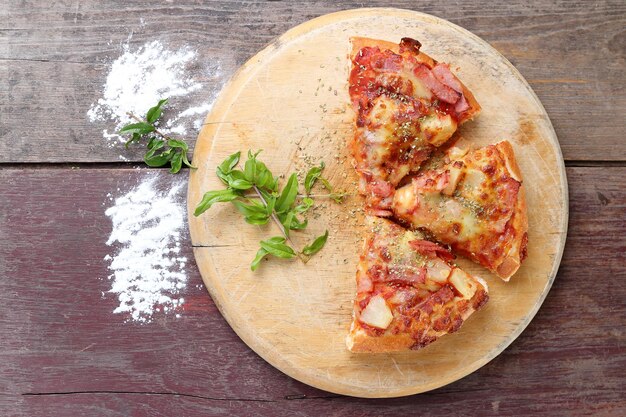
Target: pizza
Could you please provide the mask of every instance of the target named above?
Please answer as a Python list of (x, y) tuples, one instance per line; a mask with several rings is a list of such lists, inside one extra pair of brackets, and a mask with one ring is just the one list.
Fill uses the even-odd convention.
[(527, 254), (528, 226), (525, 198), (521, 174), (515, 159), (513, 149), (509, 142), (504, 141), (472, 151), (454, 145), (448, 152), (447, 161), (441, 167), (421, 172), (408, 184), (395, 191), (392, 207), (395, 217), (409, 225), (426, 231), (438, 241), (451, 246), (455, 252), (471, 259), (493, 272), (506, 281), (517, 271)]
[(420, 50), (421, 44), (412, 38), (403, 38), (398, 45), (385, 41), (363, 38), (353, 38), (351, 58), (352, 68), (349, 77), (349, 94), (356, 117), (356, 131), (349, 145), (357, 172), (360, 177), (359, 192), (366, 197), (366, 207), (370, 213), (380, 216), (391, 216), (390, 206), (394, 189), (406, 175), (417, 170), (435, 149), (448, 141), (460, 125), (478, 114), (481, 108), (472, 94), (451, 71), (449, 65), (435, 61)]
[(473, 312), (481, 308), (489, 299), (487, 284), (479, 278), (470, 275), (451, 263), (453, 256), (447, 249), (426, 239), (422, 233), (408, 230), (387, 219), (367, 216), (368, 233), (364, 242), (356, 273), (357, 293), (354, 303), (353, 319), (347, 341), (347, 348), (353, 352), (388, 352), (423, 348), (446, 334), (456, 332)]

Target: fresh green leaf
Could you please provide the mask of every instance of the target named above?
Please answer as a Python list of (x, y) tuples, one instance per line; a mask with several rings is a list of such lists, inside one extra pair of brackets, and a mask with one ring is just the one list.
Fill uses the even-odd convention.
[(253, 187), (253, 184), (248, 181), (244, 179), (232, 179), (234, 180), (228, 182), (228, 185), (232, 188), (240, 190), (247, 190)]
[(303, 248), (302, 253), (307, 256), (311, 256), (315, 254), (321, 250), (325, 244), (329, 234), (327, 229), (324, 234), (318, 237), (309, 245)]
[(261, 215), (254, 215), (252, 216), (248, 216), (244, 218), (245, 221), (250, 224), (255, 225), (264, 225), (268, 223), (269, 221), (269, 216)]
[(135, 142), (139, 142), (141, 138), (141, 135), (138, 133), (133, 133), (131, 137), (128, 141), (125, 142), (125, 148), (128, 149), (128, 148), (131, 144)]
[(163, 99), (159, 101), (157, 105), (149, 109), (146, 116), (146, 121), (147, 119), (148, 123), (154, 124), (160, 117), (162, 113), (162, 109), (165, 104), (167, 104), (168, 100), (169, 99)]
[(284, 228), (286, 234), (289, 235), (289, 231), (291, 230), (291, 224), (295, 215), (294, 211), (290, 211), (282, 214), (278, 214), (279, 219)]
[(306, 228), (308, 224), (308, 220), (301, 221), (294, 215), (288, 227), (292, 230), (301, 230)]
[(188, 167), (194, 169), (198, 168), (197, 167), (192, 165), (190, 161), (189, 161), (187, 157), (187, 153), (185, 152), (183, 152), (183, 163)]
[(136, 133), (140, 134), (145, 134), (153, 132), (156, 129), (151, 124), (144, 122), (139, 122), (137, 123), (129, 124), (121, 128), (118, 132), (118, 134), (132, 134)]
[(246, 217), (263, 216), (268, 217), (265, 207), (261, 204), (260, 206), (251, 201), (247, 204), (242, 201), (234, 200), (232, 202), (241, 213)]
[(297, 255), (294, 250), (289, 246), (285, 242), (285, 238), (281, 237), (275, 237), (264, 241), (260, 241), (261, 248), (265, 249), (268, 253), (273, 255), (277, 257), (287, 259), (292, 258)]
[(255, 158), (251, 158), (246, 161), (244, 167), (244, 172), (246, 180), (250, 181), (250, 182), (254, 183), (257, 177), (257, 162)]
[(310, 193), (313, 186), (317, 180), (321, 175), (321, 173), (325, 166), (324, 162), (322, 161), (319, 166), (311, 168), (307, 173), (305, 179), (304, 184), (307, 196)]
[(275, 210), (280, 213), (285, 212), (290, 209), (296, 198), (298, 191), (298, 183), (297, 176), (294, 172), (290, 177), (287, 183), (284, 187), (282, 192), (276, 203)]
[(188, 145), (183, 141), (175, 139), (168, 139), (167, 143), (168, 145), (169, 146), (173, 148), (179, 148), (185, 150), (183, 151), (188, 151)]
[(165, 141), (159, 139), (155, 137), (151, 137), (148, 142), (147, 147), (149, 151), (154, 151), (161, 148), (165, 146)]
[(323, 186), (331, 193), (333, 192), (333, 188), (331, 184), (330, 184), (328, 180), (322, 177), (319, 178), (319, 179)]
[(298, 205), (293, 210), (297, 213), (304, 213), (310, 209), (313, 205), (314, 204), (314, 200), (308, 197), (306, 197), (302, 199), (302, 203)]
[(172, 156), (170, 152), (167, 151), (157, 155), (154, 155), (154, 152), (148, 153), (144, 156), (144, 161), (148, 166), (153, 167), (160, 167), (166, 165), (170, 160)]
[(237, 152), (232, 154), (228, 157), (218, 166), (218, 170), (222, 172), (221, 173), (225, 174), (229, 174), (233, 169), (239, 162), (241, 153), (240, 151)]
[(171, 173), (175, 174), (179, 172), (182, 166), (182, 160), (183, 154), (180, 152), (176, 152), (178, 153), (174, 153), (170, 162), (171, 165), (170, 172)]
[(258, 268), (262, 259), (269, 253), (268, 251), (262, 248), (260, 248), (257, 252), (255, 257), (251, 264), (251, 270), (255, 272)]
[(205, 193), (201, 201), (196, 208), (194, 212), (194, 216), (198, 216), (206, 211), (214, 204), (220, 202), (224, 202), (233, 201), (240, 196), (234, 190), (227, 189), (225, 190), (210, 191)]
[(267, 213), (269, 217), (274, 211), (276, 200), (277, 199), (273, 196), (269, 195), (265, 195), (264, 197), (266, 204), (266, 213)]

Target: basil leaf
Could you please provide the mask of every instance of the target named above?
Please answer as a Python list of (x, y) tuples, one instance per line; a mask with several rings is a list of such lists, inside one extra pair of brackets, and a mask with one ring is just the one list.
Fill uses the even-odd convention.
[(152, 124), (156, 122), (160, 117), (162, 113), (162, 108), (168, 101), (168, 99), (163, 99), (159, 101), (157, 105), (149, 109), (146, 116), (146, 120), (150, 123)]
[(232, 190), (227, 189), (225, 190), (210, 191), (205, 193), (201, 201), (196, 208), (194, 212), (194, 216), (198, 216), (206, 211), (214, 204), (220, 202), (224, 202), (233, 201), (240, 196)]
[(190, 161), (189, 161), (187, 157), (187, 153), (185, 152), (183, 152), (183, 163), (188, 167), (194, 169), (198, 168), (197, 167), (192, 165)]
[(317, 180), (321, 175), (321, 173), (325, 166), (323, 160), (318, 167), (314, 167), (309, 170), (306, 175), (304, 183), (306, 194), (310, 194), (311, 190), (313, 186)]
[(327, 240), (328, 236), (328, 229), (324, 234), (318, 237), (309, 245), (303, 248), (302, 253), (307, 256), (311, 256), (315, 254), (321, 250), (325, 244)]
[(233, 179), (232, 181), (228, 182), (228, 185), (232, 188), (239, 190), (247, 190), (251, 188), (252, 188), (253, 184), (244, 179)]
[(302, 199), (302, 203), (298, 205), (293, 210), (297, 213), (304, 213), (310, 209), (313, 205), (314, 204), (314, 200), (308, 197), (306, 197)]
[(280, 258), (287, 259), (292, 258), (297, 255), (291, 247), (284, 243), (285, 239), (281, 237), (281, 240), (273, 239), (269, 239), (264, 241), (260, 241), (261, 248), (265, 249), (268, 253)]
[(248, 223), (254, 225), (264, 225), (268, 223), (269, 221), (269, 216), (268, 216), (264, 214), (259, 214), (257, 215), (247, 216), (243, 219)]
[(278, 212), (285, 212), (290, 209), (296, 198), (298, 191), (298, 182), (297, 177), (294, 172), (290, 177), (281, 194), (276, 203), (275, 210)]
[(301, 230), (307, 227), (308, 223), (308, 220), (301, 221), (294, 215), (288, 227), (292, 230)]
[(136, 133), (140, 134), (145, 134), (153, 132), (156, 129), (151, 124), (144, 122), (129, 124), (121, 128), (118, 132), (118, 134), (132, 134)]
[(171, 154), (167, 151), (157, 155), (154, 155), (154, 151), (150, 151), (143, 157), (144, 161), (148, 166), (153, 167), (160, 167), (165, 165), (169, 162), (171, 158)]
[(289, 231), (291, 230), (291, 224), (295, 215), (296, 214), (292, 211), (287, 212), (289, 213), (283, 214), (279, 214), (278, 216), (280, 221), (284, 228), (287, 235), (289, 235)]
[(151, 137), (148, 142), (147, 146), (148, 150), (153, 150), (153, 151), (161, 148), (165, 145), (165, 141), (163, 140), (158, 139), (155, 137)]
[(252, 159), (248, 159), (245, 163), (244, 168), (245, 179), (253, 183), (254, 183), (256, 178), (257, 178), (257, 162), (253, 157)]
[(128, 149), (129, 145), (135, 142), (139, 142), (141, 138), (141, 135), (138, 133), (133, 133), (130, 139), (125, 142), (125, 148)]
[(172, 158), (170, 163), (171, 163), (170, 173), (175, 174), (179, 172), (182, 166), (182, 162), (183, 154), (180, 152), (178, 152), (173, 154)]
[(179, 148), (185, 150), (183, 151), (188, 151), (188, 145), (183, 141), (175, 139), (168, 139), (167, 143), (170, 147), (175, 148)]
[(239, 151), (237, 152), (232, 154), (228, 157), (216, 168), (224, 174), (229, 174), (235, 166), (239, 163), (241, 152)]
[(325, 178), (321, 177), (319, 179), (323, 186), (331, 193), (333, 192), (333, 188), (331, 184)]
[(245, 217), (262, 216), (267, 216), (265, 208), (262, 204), (259, 208), (259, 206), (254, 204), (247, 204), (241, 201), (236, 200), (232, 202), (236, 207)]
[(269, 252), (262, 248), (260, 248), (257, 252), (255, 257), (250, 266), (252, 271), (256, 271), (258, 268), (262, 259), (266, 256)]

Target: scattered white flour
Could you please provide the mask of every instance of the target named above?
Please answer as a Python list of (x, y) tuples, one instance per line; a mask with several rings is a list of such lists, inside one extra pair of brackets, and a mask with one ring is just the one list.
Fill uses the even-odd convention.
[(185, 302), (180, 293), (186, 288), (188, 277), (185, 269), (187, 258), (180, 255), (181, 245), (181, 235), (185, 222), (185, 212), (182, 193), (183, 183), (179, 182), (168, 191), (158, 191), (156, 184), (156, 176), (152, 176), (125, 194), (115, 199), (112, 206), (104, 212), (112, 221), (112, 232), (106, 244), (116, 249), (114, 254), (105, 256), (105, 260), (109, 262), (111, 288), (108, 292), (117, 294), (120, 303), (113, 313), (128, 313), (133, 321), (150, 322), (155, 312), (174, 310)]
[[(127, 113), (131, 112), (141, 117), (162, 98), (170, 98), (169, 111), (165, 113), (168, 121), (162, 130), (173, 134), (186, 135), (189, 128), (199, 130), (205, 116), (211, 108), (217, 92), (221, 86), (221, 77), (219, 64), (215, 61), (204, 65), (197, 66), (197, 53), (189, 47), (181, 47), (174, 51), (169, 50), (159, 41), (152, 41), (133, 51), (128, 44), (122, 46), (123, 54), (112, 63), (103, 88), (102, 97), (86, 112), (90, 122), (112, 122), (116, 125), (103, 129), (103, 135), (109, 142), (110, 148), (126, 140), (115, 133), (124, 125), (132, 121)], [(195, 77), (190, 75), (192, 65), (195, 69)]]

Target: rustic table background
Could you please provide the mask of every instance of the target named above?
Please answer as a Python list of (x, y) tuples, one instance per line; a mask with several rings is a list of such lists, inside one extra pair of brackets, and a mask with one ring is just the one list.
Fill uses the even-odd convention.
[[(622, 1), (491, 1), (309, 2), (204, 1), (130, 2), (0, 0), (0, 416), (62, 415), (366, 415), (608, 415), (626, 415), (626, 161), (626, 3)], [(413, 9), (439, 16), (468, 29), (492, 44), (520, 70), (544, 104), (556, 130), (566, 163), (570, 195), (570, 230), (558, 278), (540, 311), (524, 333), (500, 356), (474, 374), (434, 392), (399, 399), (369, 400), (343, 397), (313, 389), (287, 377), (267, 364), (237, 338), (209, 298), (193, 262), (188, 264), (190, 278), (180, 319), (164, 314), (148, 324), (126, 323), (121, 315), (112, 313), (117, 300), (101, 296), (108, 288), (105, 243), (112, 227), (102, 208), (108, 192), (140, 181), (147, 171), (135, 169), (142, 157), (139, 151), (124, 152), (131, 162), (119, 162), (120, 149), (103, 146), (102, 126), (89, 122), (85, 113), (98, 98), (111, 61), (125, 42), (135, 47), (153, 39), (196, 47), (200, 55), (221, 62), (219, 85), (268, 42), (291, 27), (319, 15), (343, 9), (375, 5)], [(165, 170), (155, 170), (163, 190), (187, 175), (174, 177)], [(193, 258), (190, 246), (184, 245), (185, 256)]]

